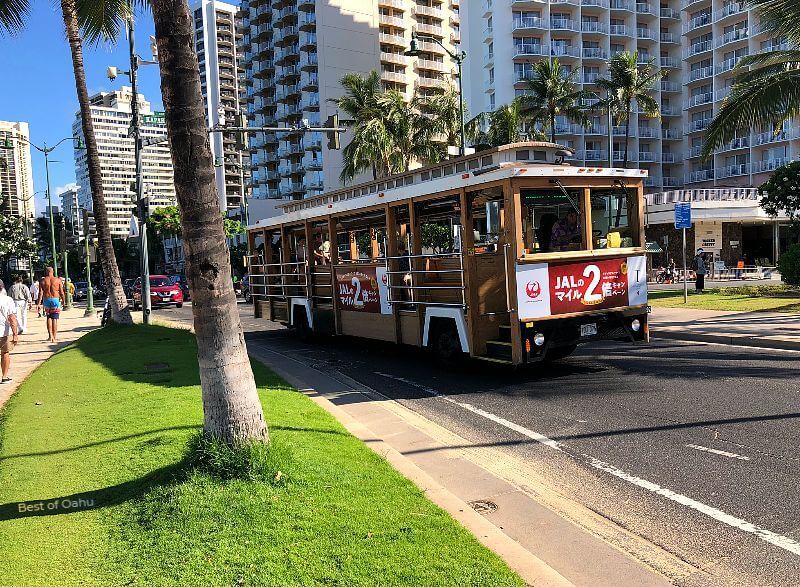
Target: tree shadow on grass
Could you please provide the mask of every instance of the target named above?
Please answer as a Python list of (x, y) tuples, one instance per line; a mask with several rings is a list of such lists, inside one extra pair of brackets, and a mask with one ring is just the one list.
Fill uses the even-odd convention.
[(185, 330), (156, 325), (144, 325), (138, 324), (131, 326), (110, 325), (87, 334), (76, 341), (70, 348), (76, 349), (95, 362), (101, 365), (122, 380), (138, 383), (156, 385), (162, 387), (179, 387), (196, 386), (200, 384), (197, 356), (196, 340), (193, 334)]
[(36, 500), (0, 504), (0, 522), (27, 517), (60, 515), (114, 506), (143, 496), (156, 487), (179, 482), (185, 478), (191, 469), (188, 459), (184, 459), (178, 462), (155, 470), (139, 478), (101, 489), (73, 494), (65, 496), (49, 497)]

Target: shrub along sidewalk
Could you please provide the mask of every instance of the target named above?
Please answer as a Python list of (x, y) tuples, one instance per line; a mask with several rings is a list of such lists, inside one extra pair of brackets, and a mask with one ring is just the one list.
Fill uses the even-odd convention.
[(290, 585), (523, 585), (519, 578), (450, 517), (427, 500), (421, 492), (304, 395), (292, 390), (258, 363), (254, 367), (273, 441), (266, 475), (261, 479), (221, 479), (186, 462), (187, 443), (197, 433), (202, 417), (194, 337), (186, 331), (155, 326), (111, 327), (84, 336), (77, 344), (57, 354), (31, 375), (5, 409), (0, 435), (0, 542), (3, 546), (0, 585), (211, 585), (285, 586)]

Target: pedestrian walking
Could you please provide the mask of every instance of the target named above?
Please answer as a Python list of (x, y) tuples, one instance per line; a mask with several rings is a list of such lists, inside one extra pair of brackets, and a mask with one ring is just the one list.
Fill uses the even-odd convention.
[(6, 291), (3, 281), (0, 281), (0, 384), (4, 384), (11, 383), (10, 371), (11, 359), (10, 355), (14, 347), (18, 341), (18, 328), (16, 314), (16, 305)]
[(17, 310), (17, 314), (18, 330), (19, 334), (24, 334), (27, 329), (27, 319), (28, 309), (32, 302), (32, 300), (29, 289), (24, 283), (21, 275), (18, 275), (15, 280), (15, 283), (10, 287), (9, 292), (10, 297), (14, 300)]
[(30, 294), (34, 304), (36, 304), (37, 317), (41, 318), (42, 315), (41, 310), (41, 306), (37, 304), (38, 297), (39, 291), (39, 285), (38, 281), (34, 276), (32, 282), (30, 286)]
[(46, 267), (45, 275), (40, 282), (40, 286), (39, 297), (37, 301), (38, 305), (43, 305), (47, 319), (47, 326), (50, 343), (57, 343), (58, 323), (62, 307), (66, 302), (66, 295), (63, 283), (60, 279), (54, 276), (54, 271), (53, 267)]
[(696, 293), (703, 293), (704, 287), (705, 277), (707, 273), (707, 269), (704, 256), (704, 249), (698, 248), (692, 265), (696, 275)]

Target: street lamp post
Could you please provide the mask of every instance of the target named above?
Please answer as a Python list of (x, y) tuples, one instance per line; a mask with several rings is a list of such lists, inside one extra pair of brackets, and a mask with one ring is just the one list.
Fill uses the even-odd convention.
[(410, 48), (404, 54), (411, 57), (419, 57), (423, 52), (416, 44), (421, 40), (427, 42), (433, 42), (439, 45), (457, 65), (458, 71), (457, 75), (459, 83), (458, 93), (459, 97), (460, 133), (460, 138), (459, 155), (466, 155), (464, 107), (463, 102), (463, 82), (462, 71), (463, 62), (466, 57), (466, 52), (462, 51), (456, 53), (451, 51), (440, 41), (434, 37), (418, 37), (416, 33), (412, 33)]
[(127, 19), (127, 29), (129, 44), (130, 67), (128, 71), (119, 70), (115, 67), (108, 67), (107, 72), (109, 79), (113, 82), (119, 73), (127, 75), (131, 83), (132, 96), (131, 107), (131, 134), (134, 140), (135, 171), (136, 175), (135, 186), (136, 200), (139, 212), (140, 261), (141, 265), (141, 289), (142, 317), (143, 323), (147, 324), (151, 323), (151, 312), (149, 258), (147, 240), (147, 224), (148, 204), (144, 201), (143, 186), (143, 172), (142, 155), (143, 143), (140, 128), (137, 82), (137, 73), (139, 65), (157, 65), (158, 61), (148, 61), (140, 59), (136, 53), (134, 23), (132, 13)]

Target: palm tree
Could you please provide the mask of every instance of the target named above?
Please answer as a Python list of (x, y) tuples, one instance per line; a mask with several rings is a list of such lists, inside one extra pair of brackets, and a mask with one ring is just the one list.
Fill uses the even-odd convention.
[[(739, 60), (734, 69), (735, 75), (730, 93), (723, 101), (722, 105), (706, 131), (701, 157), (707, 160), (714, 151), (744, 132), (748, 132), (755, 127), (768, 128), (779, 132), (786, 121), (800, 114), (800, 50), (795, 49), (769, 51), (748, 56)], [(795, 0), (749, 0), (749, 4), (758, 10), (762, 25), (769, 28), (771, 38), (786, 37), (795, 47), (800, 46), (800, 4)]]
[(539, 61), (534, 65), (532, 74), (527, 80), (526, 94), (520, 97), (520, 111), (523, 117), (542, 124), (542, 128), (549, 129), (551, 142), (556, 143), (556, 118), (561, 115), (579, 124), (587, 125), (587, 117), (580, 105), (581, 99), (588, 97), (589, 93), (578, 89), (576, 82), (577, 70), (567, 72), (556, 58), (547, 61)]
[(655, 57), (640, 65), (637, 52), (621, 52), (614, 55), (608, 62), (609, 78), (598, 78), (595, 82), (599, 87), (606, 90), (608, 97), (602, 100), (595, 106), (599, 108), (610, 109), (616, 121), (625, 123), (625, 137), (623, 163), (623, 167), (627, 168), (629, 156), (628, 152), (630, 132), (630, 117), (635, 101), (641, 113), (654, 118), (660, 118), (660, 111), (659, 104), (650, 94), (661, 79), (667, 75), (665, 71), (655, 68)]
[(204, 416), (205, 435), (232, 446), (251, 441), (268, 441), (268, 431), (249, 360), (233, 287), (230, 260), (216, 191), (214, 165), (206, 124), (198, 61), (193, 45), (194, 26), (186, 0), (152, 0), (166, 124), (170, 142), (176, 192), (182, 220), (182, 235), (186, 257), (186, 272), (193, 298), (193, 321), (196, 334)]
[[(62, 16), (71, 53), (77, 94), (80, 108), (82, 127), (86, 151), (90, 185), (102, 268), (111, 303), (112, 320), (118, 323), (131, 324), (132, 319), (120, 277), (113, 246), (103, 194), (99, 153), (94, 132), (83, 61), (81, 29), (86, 33), (88, 39), (95, 40), (100, 38), (114, 39), (119, 32), (119, 21), (129, 12), (129, 4), (120, 1), (106, 2), (99, 0), (61, 0)], [(0, 28), (16, 33), (24, 28), (30, 6), (28, 0), (0, 0)]]
[(433, 125), (432, 130), (434, 135), (433, 140), (443, 146), (442, 157), (446, 154), (446, 147), (452, 145), (460, 145), (461, 122), (460, 99), (459, 93), (454, 86), (450, 85), (444, 92), (431, 95), (420, 100), (421, 111), (428, 117), (428, 122)]
[(382, 93), (380, 75), (376, 70), (365, 76), (355, 73), (348, 73), (341, 78), (340, 83), (346, 92), (339, 98), (333, 98), (328, 100), (348, 117), (340, 121), (342, 125), (353, 129), (353, 136), (343, 150), (344, 167), (339, 178), (345, 183), (370, 168), (374, 179), (388, 174), (387, 132), (382, 123), (382, 119), (378, 104), (378, 97)]
[(414, 161), (424, 164), (439, 162), (444, 156), (444, 150), (435, 141), (438, 130), (447, 130), (441, 124), (434, 121), (434, 116), (425, 113), (428, 103), (426, 98), (421, 98), (416, 92), (408, 102), (402, 93), (396, 90), (387, 90), (379, 96), (378, 101), (383, 123), (389, 136), (390, 166), (390, 174), (406, 172)]
[(490, 112), (482, 113), (468, 122), (466, 127), (468, 138), (476, 145), (490, 147), (495, 147), (520, 141), (526, 138), (533, 138), (537, 140), (547, 140), (546, 136), (532, 125), (530, 120), (523, 116), (521, 111), (520, 98), (518, 97), (508, 104), (503, 105)]

